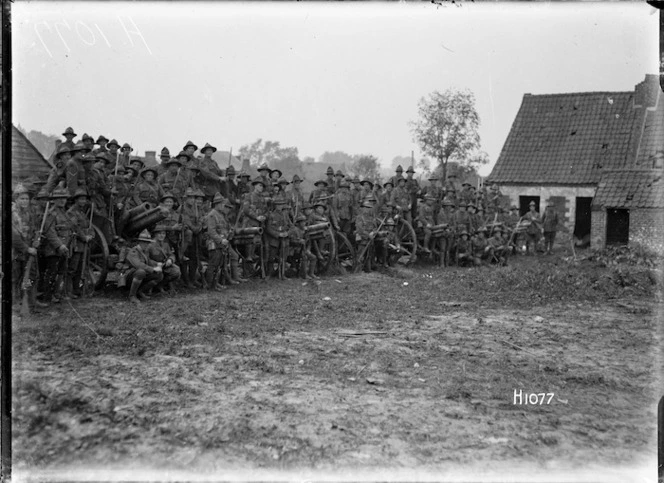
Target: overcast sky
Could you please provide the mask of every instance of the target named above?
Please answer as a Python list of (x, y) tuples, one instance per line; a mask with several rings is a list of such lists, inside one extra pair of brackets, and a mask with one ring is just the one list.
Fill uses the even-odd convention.
[(301, 156), (319, 157), (325, 150), (375, 154), (387, 166), (395, 155), (420, 155), (407, 123), (417, 118), (417, 100), (433, 91), (454, 87), (473, 91), (481, 121), (481, 145), (495, 164), (524, 94), (631, 90), (649, 73), (658, 73), (658, 14), (644, 3), (472, 4), (437, 6), (430, 4), (213, 3), (13, 2), (13, 123), (49, 134), (61, 134), (69, 124), (80, 134), (104, 135), (132, 143), (139, 151), (181, 148), (189, 139), (201, 146), (207, 141), (226, 151), (262, 138), (297, 147)]

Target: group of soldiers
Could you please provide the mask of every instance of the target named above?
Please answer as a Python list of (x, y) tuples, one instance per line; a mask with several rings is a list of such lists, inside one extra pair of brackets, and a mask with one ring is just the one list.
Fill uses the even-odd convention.
[[(129, 301), (137, 303), (157, 292), (175, 293), (178, 287), (223, 291), (227, 286), (245, 282), (239, 262), (251, 263), (262, 257), (257, 246), (267, 255), (267, 269), (274, 268), (281, 279), (296, 260), (296, 273), (305, 278), (316, 278), (319, 266), (332, 249), (326, 227), (331, 226), (351, 241), (366, 271), (390, 263), (391, 255), (400, 253), (400, 238), (395, 229), (400, 217), (409, 222), (423, 235), (423, 254), (438, 253), (444, 262), (502, 262), (517, 243), (513, 234), (520, 220), (516, 206), (507, 211), (500, 206), (500, 192), (495, 185), (477, 190), (467, 182), (458, 189), (453, 176), (444, 181), (432, 176), (427, 187), (421, 188), (411, 165), (405, 175), (400, 165), (391, 179), (381, 185), (370, 180), (347, 177), (344, 173), (327, 168), (326, 178), (315, 182), (313, 191), (306, 197), (297, 174), (288, 181), (280, 170), (261, 165), (254, 180), (246, 171), (237, 173), (232, 165), (223, 170), (211, 156), (218, 149), (207, 142), (201, 149), (189, 140), (175, 156), (164, 146), (157, 167), (146, 166), (140, 158), (131, 156), (132, 146), (85, 134), (78, 143), (73, 128), (66, 128), (63, 141), (52, 157), (53, 167), (47, 179), (34, 182), (33, 187), (17, 186), (12, 210), (14, 299), (22, 298), (34, 308), (78, 297), (90, 289), (90, 252), (97, 228), (114, 253), (115, 269), (119, 272), (118, 286), (129, 286)], [(158, 223), (143, 227), (135, 236), (125, 236), (132, 228), (131, 214), (157, 208), (160, 214)]]

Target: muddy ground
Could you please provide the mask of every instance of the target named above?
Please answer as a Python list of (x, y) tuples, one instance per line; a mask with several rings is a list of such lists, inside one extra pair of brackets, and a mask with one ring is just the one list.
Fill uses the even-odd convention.
[[(73, 304), (80, 317), (65, 303), (28, 320), (13, 320), (14, 399), (13, 428), (14, 474), (20, 478), (42, 475), (53, 479), (92, 469), (113, 472), (147, 470), (151, 475), (238, 474), (245, 478), (352, 478), (369, 475), (387, 480), (475, 475), (478, 479), (502, 477), (591, 479), (600, 475), (655, 475), (656, 454), (656, 401), (661, 394), (661, 271), (636, 267), (603, 267), (588, 261), (575, 265), (558, 256), (519, 258), (508, 267), (434, 269), (424, 266), (379, 273), (325, 277), (319, 284), (300, 280), (251, 282), (219, 294), (182, 293), (174, 298), (156, 298), (135, 308), (116, 290)], [(546, 393), (541, 404), (515, 404), (515, 394)]]

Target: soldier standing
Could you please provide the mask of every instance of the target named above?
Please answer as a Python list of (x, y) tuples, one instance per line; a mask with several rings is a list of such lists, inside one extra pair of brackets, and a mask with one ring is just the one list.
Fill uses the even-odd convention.
[(391, 200), (397, 209), (400, 215), (410, 223), (412, 223), (411, 210), (412, 206), (410, 200), (411, 199), (410, 194), (406, 188), (406, 178), (399, 178), (397, 185), (392, 194), (392, 198)]
[(327, 181), (323, 180), (319, 180), (314, 183), (315, 189), (311, 193), (309, 197), (309, 203), (313, 204), (313, 203), (317, 202), (320, 198), (328, 196), (328, 191), (327, 189), (328, 185)]
[(160, 163), (157, 167), (158, 175), (161, 176), (167, 169), (166, 163), (170, 160), (170, 152), (167, 147), (163, 147), (160, 153)]
[(371, 248), (367, 246), (372, 242), (377, 230), (377, 222), (373, 214), (373, 206), (369, 201), (362, 202), (360, 214), (356, 217), (356, 223), (355, 240), (357, 244), (357, 253), (365, 252), (364, 264), (363, 268), (365, 272), (370, 272), (373, 267), (373, 254)]
[[(243, 227), (258, 227), (263, 225), (267, 217), (268, 212), (267, 201), (263, 193), (266, 186), (263, 177), (258, 177), (252, 182), (253, 190), (246, 198), (243, 205), (244, 216)], [(250, 243), (247, 248), (248, 252), (245, 260), (252, 262), (254, 253), (255, 243)]]
[(157, 172), (155, 168), (147, 167), (141, 171), (134, 190), (134, 206), (138, 206), (144, 203), (149, 203), (151, 209), (157, 205), (160, 198), (160, 189), (155, 179)]
[(391, 179), (392, 182), (395, 187), (398, 185), (398, 181), (399, 179), (403, 179), (403, 169), (401, 165), (398, 165), (396, 169), (396, 174)]
[[(83, 257), (85, 250), (85, 245), (92, 241), (94, 237), (90, 229), (90, 214), (86, 211), (89, 201), (89, 197), (86, 188), (79, 188), (73, 196), (74, 204), (67, 212), (75, 227), (72, 244), (73, 248), (69, 262), (67, 272), (67, 284), (65, 288), (67, 294), (72, 298), (77, 298), (81, 295), (80, 288), (83, 264)], [(88, 209), (92, 210), (92, 206)]]
[(181, 252), (183, 256), (180, 262), (180, 266), (182, 274), (182, 280), (187, 288), (193, 288), (200, 287), (196, 280), (200, 256), (200, 235), (203, 229), (203, 221), (204, 215), (202, 211), (202, 206), (204, 198), (204, 193), (199, 190), (195, 190), (188, 188), (186, 192), (185, 201), (181, 208), (181, 218), (184, 231)]
[(425, 195), (425, 204), (420, 206), (418, 215), (415, 221), (418, 227), (423, 229), (424, 233), (424, 238), (423, 249), (424, 253), (431, 254), (431, 245), (432, 228), (435, 224), (435, 216), (433, 207), (434, 199), (433, 195)]
[(394, 187), (393, 182), (389, 180), (383, 184), (384, 191), (383, 191), (378, 199), (378, 204), (379, 210), (389, 202), (392, 200), (392, 195)]
[[(265, 162), (257, 168), (259, 175), (257, 179), (261, 180), (264, 187), (262, 192), (262, 196), (266, 198), (270, 196), (272, 187), (272, 183), (270, 177), (271, 170)], [(253, 184), (252, 182), (252, 186), (256, 186)]]
[(418, 181), (413, 177), (415, 171), (413, 166), (409, 166), (406, 172), (407, 174), (405, 189), (409, 193), (410, 197), (411, 215), (411, 220), (415, 218), (418, 212), (417, 207), (417, 197), (421, 192)]
[(147, 230), (143, 230), (139, 235), (137, 245), (128, 251), (126, 260), (130, 267), (130, 269), (127, 274), (127, 279), (131, 281), (129, 296), (129, 301), (136, 304), (140, 304), (139, 298), (150, 299), (149, 291), (163, 280), (162, 265), (149, 257), (148, 252), (148, 247), (153, 241)]
[(549, 202), (546, 207), (545, 212), (542, 216), (541, 224), (542, 223), (545, 246), (545, 252), (547, 255), (552, 253), (554, 243), (559, 221), (559, 218), (553, 203)]
[(44, 281), (44, 291), (43, 300), (47, 303), (60, 301), (66, 276), (70, 247), (75, 226), (65, 210), (65, 206), (69, 196), (66, 189), (59, 188), (54, 191), (50, 198), (55, 206), (50, 210), (45, 223), (44, 234), (46, 241), (44, 249), (45, 260)]
[(527, 243), (526, 250), (526, 255), (530, 254), (535, 255), (537, 244), (540, 240), (541, 228), (541, 220), (540, 215), (536, 210), (536, 203), (532, 200), (529, 204), (529, 210), (523, 217), (529, 224), (526, 230)]
[(221, 182), (221, 194), (233, 204), (235, 211), (240, 203), (239, 196), (238, 184), (236, 178), (236, 172), (234, 167), (231, 164), (226, 170), (226, 176), (225, 181)]
[(463, 228), (459, 233), (456, 242), (455, 250), (456, 254), (455, 258), (458, 265), (462, 265), (468, 262), (473, 262), (472, 251), (472, 247), (470, 242), (468, 239), (468, 232)]
[(231, 229), (229, 224), (221, 212), (223, 207), (227, 202), (218, 192), (214, 197), (212, 203), (212, 208), (205, 218), (204, 223), (207, 227), (206, 241), (208, 254), (208, 266), (206, 274), (206, 284), (209, 290), (221, 291), (225, 288), (219, 283), (219, 276), (221, 272), (222, 265), (225, 252), (230, 248), (229, 238)]
[(311, 251), (306, 238), (305, 226), (308, 219), (302, 212), (295, 217), (295, 224), (290, 233), (290, 246), (293, 247), (293, 257), (300, 259), (300, 275), (306, 279), (319, 278), (315, 273), (317, 262), (317, 258)]
[(326, 189), (328, 196), (332, 196), (335, 192), (335, 174), (333, 168), (329, 165), (326, 171)]
[(341, 170), (337, 170), (335, 174), (334, 192), (336, 193), (340, 188), (341, 183), (345, 180), (345, 175)]
[(95, 142), (95, 144), (99, 145), (99, 148), (94, 149), (92, 152), (93, 154), (106, 153), (108, 152), (107, 143), (110, 141), (102, 135), (100, 135)]
[[(205, 179), (202, 189), (208, 200), (212, 200), (216, 194), (221, 191), (221, 185), (226, 179), (224, 173), (216, 162), (211, 157), (213, 153), (217, 151), (217, 148), (207, 143), (201, 150), (203, 157), (199, 162), (200, 172), (201, 176)], [(193, 147), (197, 149), (195, 145)]]
[(65, 141), (60, 144), (65, 147), (70, 149), (74, 147), (75, 144), (73, 140), (77, 135), (74, 131), (72, 127), (67, 127), (65, 131), (61, 134), (67, 139)]
[(500, 265), (505, 266), (506, 264), (506, 258), (509, 250), (502, 236), (502, 230), (500, 226), (497, 226), (493, 228), (492, 237), (488, 241), (492, 254), (492, 261), (494, 260), (498, 262)]
[(240, 204), (242, 204), (246, 196), (251, 192), (250, 175), (244, 171), (240, 171), (238, 175), (239, 180), (238, 185), (238, 200)]
[[(114, 139), (113, 139), (105, 145), (108, 149), (108, 155), (111, 160), (111, 164), (110, 169), (114, 172), (117, 158), (118, 158), (118, 151), (120, 147), (119, 143)], [(126, 168), (125, 164), (120, 160), (121, 165)]]
[(339, 186), (338, 190), (335, 194), (332, 200), (332, 206), (331, 215), (334, 228), (338, 231), (340, 231), (350, 238), (352, 230), (352, 224), (355, 218), (355, 213), (352, 196), (349, 190), (348, 182), (342, 181)]
[(290, 200), (291, 208), (296, 218), (302, 212), (302, 208), (304, 203), (304, 194), (301, 189), (301, 180), (298, 175), (294, 175), (292, 179), (292, 183), (290, 191), (288, 192), (288, 196)]
[[(279, 199), (275, 201), (275, 210), (268, 215), (266, 226), (267, 237), (270, 251), (269, 256), (269, 260), (273, 260), (277, 263), (286, 264), (285, 258), (290, 250), (288, 241), (292, 227), (290, 217), (287, 211), (289, 207), (287, 199)], [(283, 278), (286, 278), (284, 274)]]
[(157, 178), (157, 184), (159, 187), (159, 194), (162, 195), (167, 192), (170, 192), (173, 196), (178, 205), (183, 203), (186, 190), (189, 185), (189, 176), (183, 168), (180, 159), (171, 159), (166, 164), (167, 171)]
[(471, 242), (472, 247), (473, 259), (473, 264), (476, 266), (481, 266), (483, 262), (490, 258), (491, 254), (492, 247), (488, 243), (486, 237), (486, 233), (487, 231), (485, 227), (479, 227), (475, 233), (476, 237)]

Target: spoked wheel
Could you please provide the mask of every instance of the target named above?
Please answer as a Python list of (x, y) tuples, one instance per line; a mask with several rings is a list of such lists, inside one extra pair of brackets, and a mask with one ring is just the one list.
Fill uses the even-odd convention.
[(87, 287), (86, 293), (82, 295), (87, 296), (92, 295), (93, 291), (102, 289), (105, 283), (108, 272), (109, 249), (108, 244), (102, 232), (97, 226), (93, 224), (94, 238), (89, 243), (88, 258), (86, 261), (86, 270), (82, 275), (85, 279), (84, 287)]
[[(317, 274), (323, 274), (328, 270), (336, 256), (336, 251), (337, 247), (335, 234), (331, 226), (324, 234), (324, 236), (317, 237), (312, 239), (312, 253), (318, 257), (319, 255), (323, 258), (318, 258), (318, 265)], [(314, 243), (319, 247), (317, 251)]]
[(355, 258), (356, 255), (355, 250), (352, 244), (343, 232), (335, 232), (337, 251), (336, 256), (336, 260), (338, 264), (348, 270), (353, 270)]
[(416, 256), (418, 246), (417, 237), (415, 231), (410, 223), (402, 218), (400, 216), (396, 221), (396, 230), (397, 240), (399, 240), (401, 251), (397, 254), (390, 255), (391, 260), (389, 261), (393, 264), (400, 260), (407, 265), (414, 263)]

